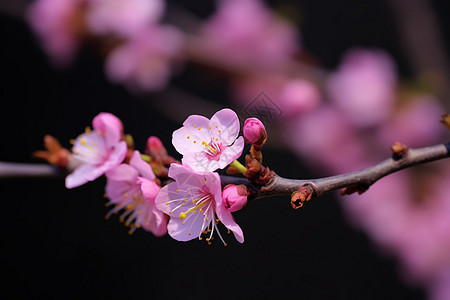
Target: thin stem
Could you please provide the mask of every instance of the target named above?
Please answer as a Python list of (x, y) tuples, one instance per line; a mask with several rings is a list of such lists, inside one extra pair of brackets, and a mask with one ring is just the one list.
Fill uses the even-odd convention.
[[(234, 176), (221, 175), (222, 185), (233, 184), (238, 185), (243, 184), (247, 186), (250, 192), (249, 198), (256, 199), (278, 195), (290, 196), (302, 187), (309, 187), (313, 192), (312, 197), (315, 198), (332, 191), (347, 187), (357, 186), (366, 189), (381, 178), (398, 171), (417, 165), (450, 157), (450, 141), (449, 143), (414, 149), (409, 149), (400, 157), (395, 155), (371, 167), (358, 171), (329, 177), (313, 179), (290, 179), (281, 177), (277, 175), (266, 185), (262, 186), (250, 181), (246, 178)], [(27, 164), (0, 162), (0, 179), (11, 178), (20, 178), (54, 177), (66, 174), (55, 167), (44, 164)]]

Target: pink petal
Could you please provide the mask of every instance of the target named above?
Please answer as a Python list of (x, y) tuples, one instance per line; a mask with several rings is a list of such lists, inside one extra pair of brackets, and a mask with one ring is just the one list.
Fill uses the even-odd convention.
[(209, 159), (207, 155), (204, 151), (199, 152), (189, 153), (188, 153), (184, 155), (182, 159), (182, 163), (191, 167), (194, 171), (201, 172), (212, 172), (219, 168), (219, 163), (218, 161)]
[(87, 164), (85, 164), (80, 166), (67, 176), (65, 182), (66, 188), (70, 189), (73, 188), (80, 186), (101, 176), (104, 172), (103, 168), (100, 168), (93, 165)]
[(178, 186), (176, 182), (172, 182), (162, 188), (157, 195), (155, 199), (155, 204), (158, 209), (163, 212), (167, 214), (169, 214), (171, 210), (170, 206), (165, 204), (171, 200), (169, 195), (169, 189), (173, 190), (174, 189), (176, 190)]
[(232, 231), (235, 237), (238, 242), (243, 243), (244, 241), (244, 236), (242, 230), (239, 226), (235, 221), (231, 213), (224, 207), (222, 203), (220, 203), (216, 202), (216, 214), (218, 218), (225, 226), (226, 227)]
[(108, 180), (114, 181), (127, 182), (131, 184), (135, 184), (138, 177), (138, 171), (134, 168), (129, 165), (125, 164), (122, 164), (106, 172), (105, 174)]
[[(170, 236), (176, 240), (181, 241), (188, 241), (197, 238), (202, 229), (203, 222), (202, 213), (197, 213), (191, 217), (183, 220), (175, 216), (170, 218), (168, 226), (168, 232)], [(207, 223), (205, 223), (206, 228), (211, 221), (211, 220)], [(185, 224), (182, 222), (185, 221)]]
[(145, 200), (149, 203), (155, 203), (155, 200), (160, 190), (160, 188), (155, 182), (142, 177), (139, 177), (137, 182), (141, 184), (141, 190), (143, 194)]
[(110, 169), (118, 165), (124, 161), (127, 151), (127, 146), (125, 141), (121, 141), (116, 146), (110, 154), (107, 161), (105, 163), (106, 170), (105, 171)]
[(211, 137), (208, 131), (209, 124), (209, 120), (205, 117), (197, 115), (192, 115), (187, 118), (183, 124), (183, 127), (175, 131), (173, 134), (172, 142), (175, 148), (179, 153), (184, 154), (190, 152), (194, 152), (203, 151), (204, 147), (202, 144), (203, 141), (210, 142)]
[(117, 117), (110, 113), (103, 113), (105, 112), (99, 114), (94, 118), (92, 123), (94, 129), (100, 131), (105, 138), (106, 143), (107, 147), (112, 147), (119, 142), (122, 136), (123, 130), (123, 126), (121, 121)]
[(153, 207), (152, 210), (152, 216), (150, 220), (150, 224), (148, 225), (145, 223), (142, 224), (142, 228), (145, 230), (152, 232), (155, 236), (162, 236), (167, 233), (167, 229), (168, 217), (164, 213), (160, 211), (155, 207)]
[(241, 156), (244, 147), (245, 141), (244, 143), (244, 139), (241, 135), (234, 143), (232, 146), (227, 147), (221, 155), (221, 156), (219, 160), (219, 165), (221, 169), (225, 167)]
[(151, 167), (148, 163), (143, 160), (138, 150), (134, 151), (133, 155), (130, 161), (130, 165), (137, 169), (138, 170), (140, 175), (145, 178), (149, 180), (154, 180), (155, 176)]
[(220, 135), (220, 139), (224, 144), (228, 145), (232, 144), (239, 134), (240, 126), (239, 120), (236, 114), (233, 110), (229, 109), (222, 109), (214, 114), (211, 119), (211, 124), (215, 126), (219, 123), (222, 128)]

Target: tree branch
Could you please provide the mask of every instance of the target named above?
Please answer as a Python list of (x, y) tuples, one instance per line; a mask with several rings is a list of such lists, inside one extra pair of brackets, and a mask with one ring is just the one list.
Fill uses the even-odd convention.
[(277, 175), (265, 186), (257, 185), (242, 177), (222, 176), (222, 184), (245, 184), (251, 191), (250, 198), (255, 199), (278, 195), (286, 195), (290, 196), (302, 187), (307, 187), (311, 194), (311, 198), (319, 197), (329, 192), (343, 188), (356, 187), (354, 191), (364, 191), (381, 178), (397, 171), (417, 165), (441, 159), (450, 157), (450, 143), (415, 149), (408, 149), (400, 156), (395, 154), (391, 157), (371, 167), (362, 170), (340, 175), (315, 179), (307, 179), (301, 180), (284, 178)]
[[(281, 177), (277, 175), (266, 185), (259, 185), (243, 177), (225, 175), (221, 175), (222, 185), (233, 184), (238, 185), (242, 184), (247, 186), (250, 192), (249, 199), (258, 199), (266, 197), (281, 195), (290, 196), (294, 193), (300, 191), (305, 196), (301, 202), (314, 198), (319, 197), (329, 192), (344, 188), (350, 189), (345, 193), (360, 192), (364, 191), (381, 178), (395, 172), (417, 165), (450, 157), (450, 141), (449, 143), (414, 149), (401, 149), (405, 150), (394, 154), (389, 158), (373, 166), (359, 171), (328, 177), (313, 179), (290, 179)], [(53, 166), (45, 164), (32, 164), (20, 163), (0, 162), (0, 179), (13, 178), (27, 178), (50, 177), (56, 177), (66, 175), (61, 170)]]

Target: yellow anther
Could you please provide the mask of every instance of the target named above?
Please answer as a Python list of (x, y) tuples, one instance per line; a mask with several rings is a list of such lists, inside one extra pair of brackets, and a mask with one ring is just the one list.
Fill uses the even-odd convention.
[(185, 192), (188, 193), (189, 193), (189, 189), (188, 191)]
[(128, 194), (126, 193), (125, 192), (124, 197), (128, 197)]
[(194, 125), (194, 128), (196, 128), (196, 125)]
[(191, 136), (187, 136), (187, 139), (191, 138), (189, 137)]
[(183, 221), (182, 223), (184, 226), (185, 222), (185, 221)]
[(179, 193), (179, 190), (177, 188), (176, 192)]
[(193, 141), (193, 143), (196, 143), (196, 141)]
[(180, 212), (179, 218), (181, 219), (185, 219), (186, 217), (186, 213), (182, 212), (181, 214)]
[(90, 127), (86, 127), (85, 130), (85, 131), (87, 134), (91, 134), (91, 128)]
[(83, 137), (80, 142), (81, 142), (82, 145), (86, 145), (86, 141)]
[(143, 213), (140, 211), (137, 212), (139, 216), (140, 215)]
[(167, 205), (170, 203), (166, 202), (166, 206)]
[(218, 141), (218, 138), (214, 139), (217, 141)]
[(209, 217), (206, 217), (206, 220), (209, 220)]
[(208, 128), (211, 129), (211, 127)]
[(75, 141), (74, 139), (70, 139), (70, 144), (72, 144), (73, 145)]
[(190, 235), (191, 235), (191, 232), (187, 233)]
[(198, 130), (201, 130), (201, 128), (198, 128)]

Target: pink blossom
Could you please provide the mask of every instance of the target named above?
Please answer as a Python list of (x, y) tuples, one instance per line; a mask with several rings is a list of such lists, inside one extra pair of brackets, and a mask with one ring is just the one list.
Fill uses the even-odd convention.
[(255, 118), (249, 118), (247, 119), (246, 119), (244, 124), (243, 129), (244, 138), (247, 143), (256, 144), (262, 144), (267, 137), (267, 134), (264, 125), (259, 119)]
[(202, 30), (202, 34), (205, 42), (202, 46), (209, 53), (216, 56), (222, 62), (242, 66), (254, 68), (270, 68), (279, 66), (286, 62), (298, 48), (297, 33), (293, 27), (286, 22), (272, 14), (272, 13), (261, 1), (255, 0), (227, 0), (225, 1), (219, 1), (219, 7), (217, 12), (207, 21)]
[(383, 144), (390, 145), (398, 141), (410, 147), (423, 147), (437, 142), (441, 136), (445, 129), (438, 121), (443, 111), (446, 111), (435, 98), (430, 95), (415, 96), (397, 112), (385, 123), (380, 126), (378, 137)]
[(125, 84), (133, 92), (160, 90), (165, 87), (169, 80), (171, 75), (173, 66), (180, 52), (183, 41), (183, 37), (180, 31), (173, 27), (169, 26), (155, 26), (146, 29), (135, 35), (123, 44), (115, 48), (111, 54), (107, 57), (106, 64), (106, 73), (112, 82)]
[(155, 22), (159, 21), (163, 14), (165, 6), (165, 2), (162, 0), (90, 0), (90, 5), (86, 17), (87, 25), (93, 33), (100, 34), (115, 33), (127, 37), (131, 36)]
[(373, 51), (361, 49), (353, 49), (346, 54), (339, 68), (328, 80), (327, 89), (331, 99), (353, 124), (362, 127), (372, 126), (381, 123), (390, 115), (395, 99), (396, 76), (394, 63), (389, 55), (381, 50)]
[(73, 188), (84, 184), (89, 181), (93, 181), (102, 175), (107, 171), (119, 165), (125, 158), (127, 151), (127, 146), (125, 141), (120, 141), (123, 129), (122, 124), (118, 118), (109, 113), (100, 113), (93, 119), (93, 132), (88, 127), (85, 133), (81, 134), (75, 139), (73, 149), (73, 157), (78, 167), (70, 174), (66, 178), (66, 188)]
[(79, 41), (82, 29), (81, 18), (82, 11), (85, 4), (85, 0), (36, 0), (29, 6), (26, 17), (32, 28), (38, 36), (44, 49), (55, 65), (59, 66), (63, 66), (69, 63), (72, 59), (79, 46)]
[(307, 162), (316, 169), (319, 165), (321, 170), (325, 169), (334, 173), (339, 173), (353, 171), (366, 167), (371, 163), (366, 160), (366, 152), (354, 129), (343, 116), (330, 106), (323, 106), (318, 109), (314, 110), (307, 114), (284, 123), (285, 127), (284, 136), (286, 143), (295, 149), (303, 158), (308, 157)]
[(230, 185), (225, 186), (224, 190), (223, 188), (222, 196), (225, 207), (231, 212), (233, 212), (237, 211), (241, 209), (246, 205), (247, 201), (248, 191), (246, 186), (244, 185), (240, 185), (238, 186), (230, 184)]
[(236, 102), (243, 107), (247, 107), (262, 91), (270, 98), (271, 102), (279, 108), (281, 112), (281, 118), (283, 121), (287, 118), (293, 118), (318, 107), (322, 99), (321, 95), (318, 89), (314, 84), (307, 80), (299, 78), (288, 78), (278, 75), (265, 75), (261, 76), (253, 76), (243, 79), (236, 80), (232, 87)]
[(168, 232), (171, 237), (180, 241), (187, 241), (196, 238), (202, 239), (202, 234), (210, 234), (206, 239), (209, 242), (216, 231), (223, 243), (226, 244), (220, 233), (218, 226), (219, 220), (227, 228), (233, 232), (236, 239), (241, 243), (244, 241), (243, 233), (240, 227), (236, 223), (232, 215), (225, 207), (222, 198), (221, 181), (219, 176), (216, 172), (202, 173), (193, 171), (189, 167), (177, 164), (171, 164), (169, 171), (169, 176), (175, 180), (162, 188), (155, 201), (157, 208), (170, 216), (170, 220), (168, 226)]
[(172, 142), (176, 150), (183, 155), (182, 162), (196, 171), (210, 172), (219, 168), (222, 169), (235, 160), (241, 155), (244, 145), (244, 140), (242, 136), (238, 138), (240, 127), (239, 120), (235, 112), (230, 109), (222, 109), (214, 114), (210, 120), (204, 116), (194, 115), (189, 116), (185, 121), (182, 128), (176, 130), (173, 134)]
[(107, 217), (123, 209), (125, 210), (121, 217), (122, 221), (126, 218), (125, 225), (130, 227), (130, 234), (134, 232), (136, 228), (141, 227), (157, 236), (163, 236), (167, 231), (167, 216), (155, 207), (155, 200), (160, 188), (155, 182), (155, 176), (149, 164), (143, 161), (140, 155), (139, 151), (135, 151), (130, 161), (129, 165), (122, 164), (106, 172), (107, 181), (106, 194), (109, 199), (109, 205), (115, 205), (113, 209), (108, 212)]

